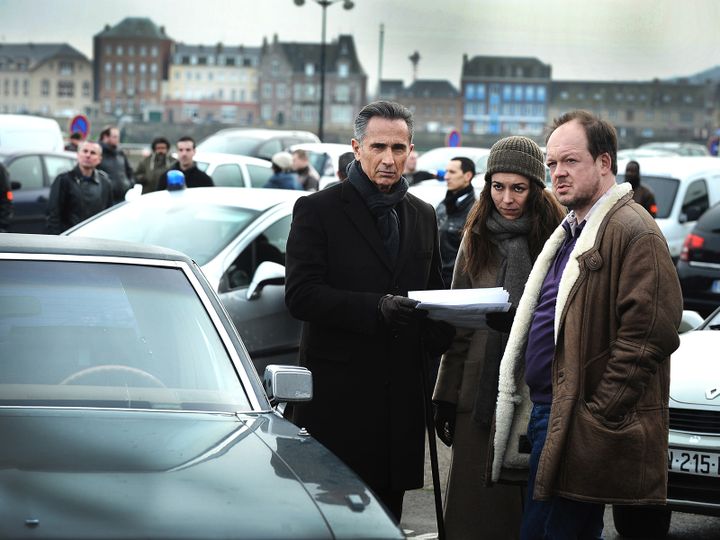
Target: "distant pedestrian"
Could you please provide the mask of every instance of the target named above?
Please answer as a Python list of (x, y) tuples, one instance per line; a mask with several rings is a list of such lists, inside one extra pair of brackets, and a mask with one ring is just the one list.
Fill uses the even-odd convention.
[(432, 173), (422, 170), (417, 170), (418, 153), (416, 151), (412, 151), (409, 155), (404, 168), (403, 175), (409, 185), (417, 184), (423, 181), (437, 178)]
[(463, 229), (468, 215), (476, 199), (472, 181), (476, 173), (475, 164), (472, 160), (466, 157), (455, 157), (448, 163), (444, 178), (447, 188), (445, 199), (435, 208), (438, 220), (440, 247), (442, 262), (442, 274), (445, 287), (450, 288), (451, 286), (455, 261), (460, 244)]
[(656, 217), (657, 207), (654, 194), (651, 189), (641, 183), (640, 166), (637, 161), (631, 161), (627, 163), (625, 173), (625, 181), (631, 184), (633, 191), (633, 199), (650, 213), (652, 217)]
[(120, 135), (119, 127), (113, 126), (107, 126), (100, 132), (100, 144), (102, 148), (102, 160), (97, 168), (106, 173), (112, 182), (113, 190), (113, 203), (116, 204), (123, 201), (126, 193), (134, 184), (134, 178), (132, 169), (128, 159), (123, 150), (119, 149)]
[(64, 147), (65, 151), (77, 152), (79, 145), (83, 140), (83, 135), (79, 132), (74, 132), (70, 135), (68, 143)]
[(498, 481), (529, 466), (528, 487), (520, 539), (602, 538), (605, 504), (665, 505), (667, 493), (668, 405), (670, 370), (669, 356), (679, 345), (678, 331), (683, 305), (679, 281), (664, 236), (651, 216), (633, 201), (628, 183), (617, 184), (617, 136), (614, 126), (586, 111), (571, 111), (554, 120), (546, 144), (546, 163), (550, 169), (554, 194), (571, 211), (547, 241), (529, 274), (500, 367), (491, 480)]
[(169, 153), (170, 145), (169, 141), (164, 137), (156, 137), (151, 144), (151, 154), (142, 160), (138, 165), (135, 174), (136, 183), (143, 185), (142, 194), (156, 191), (160, 177), (171, 167), (178, 162)]
[(263, 187), (267, 188), (301, 190), (303, 189), (296, 173), (292, 171), (293, 163), (293, 158), (291, 154), (287, 152), (278, 152), (272, 156), (271, 163), (273, 174)]
[(102, 149), (99, 143), (85, 141), (80, 144), (78, 152), (78, 163), (72, 170), (62, 173), (56, 177), (52, 184), (48, 204), (47, 229), (48, 234), (58, 234), (113, 205), (112, 190), (112, 184), (106, 173), (97, 168), (102, 158)]
[(339, 156), (338, 161), (338, 170), (336, 171), (336, 175), (338, 179), (327, 183), (324, 188), (343, 182), (347, 179), (347, 174), (348, 168), (354, 160), (354, 152), (346, 152)]
[(158, 180), (157, 190), (164, 190), (168, 188), (167, 176), (167, 172), (171, 170), (179, 170), (183, 172), (187, 188), (206, 187), (213, 187), (214, 183), (210, 176), (198, 168), (194, 158), (196, 151), (194, 138), (188, 136), (182, 136), (176, 143), (178, 161), (169, 167), (168, 171), (162, 174)]
[(302, 188), (306, 191), (318, 191), (319, 187), (320, 176), (309, 161), (308, 153), (304, 150), (298, 149), (292, 152), (292, 169), (297, 175)]
[[(510, 293), (511, 314), (487, 314), (489, 328), (474, 329), (457, 328), (455, 338), (441, 361), (433, 397), (437, 433), (440, 440), (452, 448), (452, 458), (446, 491), (444, 512), (446, 533), (449, 540), (476, 539), (509, 539), (518, 537), (522, 518), (523, 488), (518, 485), (502, 485), (487, 487), (484, 482), (493, 414), (496, 401), (500, 362), (512, 323), (512, 314), (519, 301), (532, 265), (547, 239), (563, 219), (565, 210), (545, 187), (545, 169), (542, 151), (531, 139), (515, 136), (496, 141), (489, 155), (483, 190), (463, 226), (462, 242), (455, 265), (452, 289), (502, 287)], [(445, 177), (449, 187), (459, 181), (461, 170), (456, 159), (450, 162)]]

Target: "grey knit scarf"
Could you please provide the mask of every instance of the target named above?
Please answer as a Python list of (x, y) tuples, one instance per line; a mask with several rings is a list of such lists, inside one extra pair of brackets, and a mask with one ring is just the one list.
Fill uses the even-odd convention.
[[(521, 297), (532, 266), (527, 239), (531, 226), (531, 218), (526, 214), (514, 220), (504, 219), (494, 208), (487, 220), (487, 227), (491, 234), (490, 240), (494, 245), (500, 260), (495, 284), (508, 291), (511, 305), (515, 308)], [(500, 362), (509, 336), (488, 328), (482, 374), (479, 381), (473, 413), (474, 420), (481, 425), (490, 426), (496, 404)]]
[(355, 160), (348, 169), (348, 181), (359, 193), (374, 217), (384, 245), (393, 265), (397, 262), (400, 246), (400, 222), (395, 206), (405, 197), (409, 185), (403, 176), (399, 181), (393, 185), (389, 193), (382, 193), (363, 171), (359, 162)]

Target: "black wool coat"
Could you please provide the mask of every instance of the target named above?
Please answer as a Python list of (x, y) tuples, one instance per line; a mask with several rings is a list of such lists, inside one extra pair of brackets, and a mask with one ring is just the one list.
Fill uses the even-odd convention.
[(433, 207), (408, 193), (396, 207), (400, 221), (400, 253), (395, 267), (391, 265), (374, 219), (361, 196), (350, 183), (345, 182), (297, 200), (287, 247), (286, 284), (286, 303), (292, 315), (304, 322), (298, 361), (313, 372), (314, 396), (311, 402), (295, 408), (293, 420), (330, 449), (375, 489), (415, 489), (423, 486), (424, 442), (424, 421), (421, 370), (424, 364), (420, 348), (422, 324), (415, 323), (401, 331), (388, 330), (379, 318), (378, 303), (384, 294), (405, 295), (411, 290), (440, 289), (442, 285), (437, 223)]

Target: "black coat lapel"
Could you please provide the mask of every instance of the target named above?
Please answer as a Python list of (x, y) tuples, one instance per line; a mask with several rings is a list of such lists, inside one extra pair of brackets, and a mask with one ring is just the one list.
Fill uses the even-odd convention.
[(407, 195), (396, 207), (400, 221), (400, 251), (398, 257), (397, 264), (394, 270), (394, 276), (399, 275), (412, 251), (414, 236), (420, 232), (416, 229), (417, 225), (418, 211), (416, 207), (409, 200)]
[(343, 204), (343, 209), (359, 232), (367, 241), (383, 263), (388, 269), (392, 271), (392, 265), (388, 254), (382, 241), (378, 228), (372, 215), (356, 189), (350, 184), (346, 182), (342, 186), (342, 192), (341, 197)]

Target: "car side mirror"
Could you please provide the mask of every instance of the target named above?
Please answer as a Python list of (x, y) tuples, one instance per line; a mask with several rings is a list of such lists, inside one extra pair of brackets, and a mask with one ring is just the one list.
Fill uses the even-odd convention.
[(10, 184), (11, 184), (11, 189), (12, 191), (19, 190), (23, 187), (22, 186), (21, 182), (14, 180), (12, 180)]
[(311, 372), (306, 368), (298, 366), (270, 364), (264, 370), (263, 382), (265, 390), (270, 402), (273, 407), (282, 403), (297, 403), (311, 401), (313, 395), (312, 376)]
[(263, 288), (267, 285), (282, 285), (285, 281), (285, 267), (277, 263), (269, 261), (263, 261), (257, 268), (254, 274), (246, 294), (246, 300), (252, 300), (258, 298)]
[(692, 330), (698, 327), (704, 320), (700, 314), (696, 311), (688, 310), (683, 310), (682, 315), (681, 322), (678, 329), (679, 334)]

